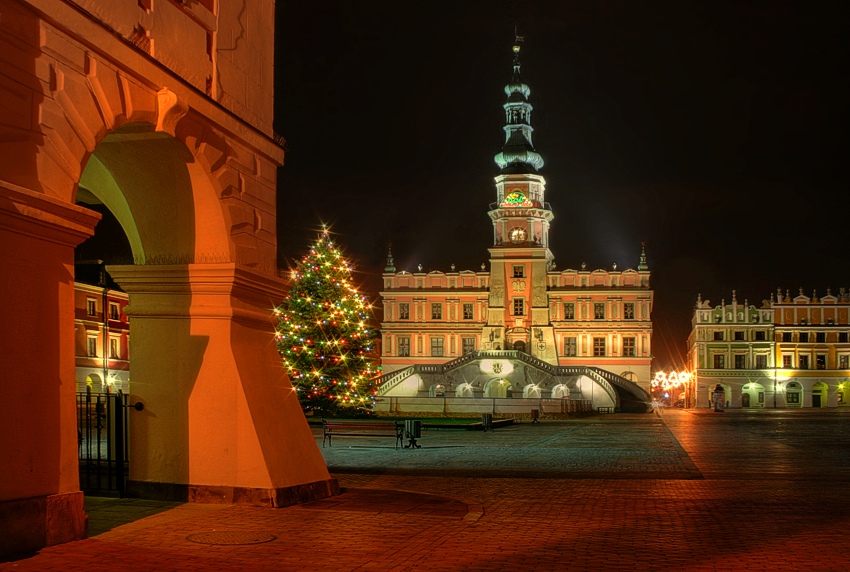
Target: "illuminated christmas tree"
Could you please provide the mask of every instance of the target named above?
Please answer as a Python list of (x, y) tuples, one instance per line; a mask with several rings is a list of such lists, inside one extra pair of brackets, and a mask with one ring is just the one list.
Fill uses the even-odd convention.
[(291, 273), (289, 291), (275, 313), (278, 317), (276, 336), (278, 350), (304, 410), (324, 415), (331, 415), (341, 411), (353, 412), (371, 409), (375, 391), (371, 380), (377, 375), (373, 354), (377, 332), (371, 327), (370, 304), (352, 283), (352, 267), (329, 236), (327, 230), (323, 230), (310, 250)]

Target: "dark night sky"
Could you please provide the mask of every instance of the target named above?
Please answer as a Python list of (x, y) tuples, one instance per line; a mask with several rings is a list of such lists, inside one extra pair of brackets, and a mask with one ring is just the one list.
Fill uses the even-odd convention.
[(656, 302), (654, 310), (656, 368), (668, 367), (683, 359), (691, 312), (697, 293), (717, 304), (737, 288), (739, 299), (759, 304), (778, 288), (824, 291), (850, 285), (847, 257), (848, 182), (847, 169), (848, 11), (846, 2), (547, 1), (402, 2), (386, 0), (277, 2), (276, 129), (286, 138), (286, 164), (280, 174), (279, 212), (281, 265), (299, 260), (320, 222), (328, 223), (358, 268), (363, 286), (374, 300), (390, 241), (398, 268), (477, 269), (487, 260), (492, 233), (487, 208), (495, 199), (493, 157), (503, 145), (503, 88), (510, 78), (514, 24), (525, 38), (522, 51), (523, 79), (530, 85), (535, 145), (546, 161), (547, 199), (556, 215), (550, 235), (558, 268), (636, 266), (641, 242), (646, 242)]

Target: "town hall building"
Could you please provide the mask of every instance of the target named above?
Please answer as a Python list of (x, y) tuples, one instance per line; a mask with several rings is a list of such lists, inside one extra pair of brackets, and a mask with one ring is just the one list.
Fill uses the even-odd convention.
[(519, 46), (514, 45), (513, 78), (505, 88), (506, 142), (495, 159), (501, 171), (495, 178), (496, 200), (487, 211), (493, 225), (492, 245), (489, 249), (489, 269), (455, 271), (408, 272), (395, 267), (391, 252), (382, 278), (382, 365), (378, 409), (409, 412), (451, 408), (456, 412), (496, 411), (496, 402), (507, 411), (565, 412), (579, 404), (588, 409), (645, 411), (649, 402), (653, 295), (645, 250), (636, 253), (637, 269), (618, 269), (616, 264), (607, 269), (557, 269), (548, 237), (555, 215), (546, 198), (546, 181), (538, 172), (545, 162), (532, 143), (530, 88), (520, 77)]

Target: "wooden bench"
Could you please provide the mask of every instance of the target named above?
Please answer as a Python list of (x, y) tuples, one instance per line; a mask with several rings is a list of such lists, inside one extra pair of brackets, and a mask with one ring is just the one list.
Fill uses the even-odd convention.
[(614, 411), (614, 407), (607, 406), (609, 407), (596, 407), (597, 413), (613, 413)]
[(403, 442), (404, 434), (404, 426), (403, 422), (397, 421), (390, 422), (374, 421), (347, 421), (327, 420), (323, 419), (323, 448), (327, 440), (328, 445), (332, 447), (332, 439), (334, 436), (341, 437), (345, 436), (360, 437), (391, 437), (395, 439), (395, 448), (397, 449), (400, 442)]

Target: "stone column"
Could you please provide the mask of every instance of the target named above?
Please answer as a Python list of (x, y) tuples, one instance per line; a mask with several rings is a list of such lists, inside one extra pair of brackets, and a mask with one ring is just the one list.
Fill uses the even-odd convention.
[(112, 266), (107, 269), (131, 298), (126, 311), (131, 323), (130, 352), (133, 367), (130, 386), (131, 401), (141, 401), (145, 407), (142, 412), (130, 411), (130, 491), (148, 497), (180, 498), (203, 502), (228, 502), (280, 507), (337, 493), (337, 482), (330, 477), (293, 390), (282, 369), (274, 341), (273, 307), (282, 297), (281, 281), (242, 269), (233, 263), (160, 266)]
[(0, 256), (3, 278), (0, 282), (0, 313), (3, 323), (0, 333), (0, 346), (3, 352), (3, 398), (0, 402), (0, 448), (3, 458), (3, 470), (0, 480), (0, 556), (33, 550), (46, 546), (83, 538), (86, 531), (86, 519), (79, 484), (75, 398), (74, 299), (74, 247), (91, 234), (100, 217), (97, 213), (0, 180)]

